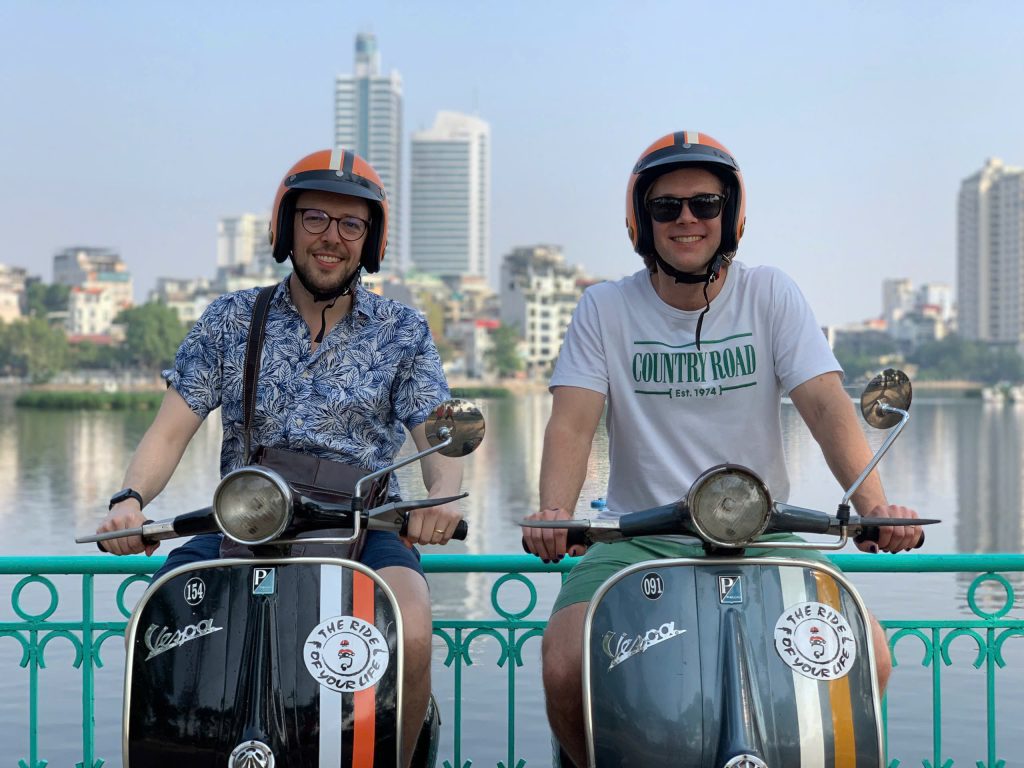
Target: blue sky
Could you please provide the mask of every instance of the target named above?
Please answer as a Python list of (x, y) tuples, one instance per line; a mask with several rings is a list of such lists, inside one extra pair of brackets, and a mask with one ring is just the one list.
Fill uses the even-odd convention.
[(354, 36), (362, 30), (376, 33), (384, 71), (397, 69), (404, 80), (406, 134), (430, 125), (438, 109), (467, 111), (490, 121), (492, 132), (492, 252), (494, 263), (513, 246), (541, 242), (562, 244), (568, 259), (602, 276), (619, 277), (640, 267), (623, 228), (625, 181), (643, 147), (669, 130), (705, 130), (731, 148), (743, 168), (748, 192), (748, 226), (738, 257), (750, 264), (776, 264), (798, 280), (823, 323), (843, 322), (878, 314), (883, 277), (955, 283), (955, 205), (959, 183), (992, 156), (1024, 166), (1024, 3), (842, 2), (697, 4), (643, 0), (628, 2), (193, 2), (155, 3), (0, 0), (4, 42), (0, 50), (0, 108), (2, 263), (22, 265), (49, 280), (53, 253), (67, 245), (88, 244), (118, 247), (135, 276), (139, 300), (159, 276), (213, 275), (219, 216), (267, 209), (283, 172), (300, 156), (333, 140), (333, 76), (352, 71)]

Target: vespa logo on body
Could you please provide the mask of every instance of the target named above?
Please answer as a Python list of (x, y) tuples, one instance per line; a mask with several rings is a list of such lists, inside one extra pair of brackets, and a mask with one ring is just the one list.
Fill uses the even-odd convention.
[(204, 581), (198, 577), (192, 577), (186, 583), (184, 589), (184, 599), (190, 605), (195, 606), (202, 602), (205, 596), (206, 589)]
[(784, 662), (795, 671), (806, 677), (818, 680), (832, 680), (847, 676), (856, 660), (857, 651), (856, 642), (851, 628), (845, 617), (830, 606), (817, 602), (805, 602), (787, 609), (777, 621), (774, 632), (776, 650)]
[(721, 575), (718, 577), (719, 589), (719, 598), (721, 604), (739, 604), (743, 603), (743, 597), (741, 577), (739, 575), (733, 576), (725, 576)]
[(603, 638), (602, 647), (605, 653), (611, 660), (608, 669), (612, 669), (635, 655), (643, 653), (649, 648), (686, 632), (686, 630), (676, 630), (674, 622), (666, 622), (659, 627), (650, 629), (643, 633), (633, 636), (626, 633), (606, 632)]
[(382, 677), (389, 665), (390, 651), (384, 636), (376, 626), (352, 616), (338, 616), (322, 622), (309, 633), (304, 645), (303, 655), (307, 670), (322, 686), (340, 692), (352, 692), (366, 689), (376, 684)]
[(257, 595), (270, 595), (275, 594), (276, 588), (276, 568), (255, 567), (253, 570), (253, 581), (252, 594)]
[(196, 639), (222, 630), (224, 628), (213, 626), (213, 619), (209, 618), (173, 632), (168, 628), (152, 624), (147, 630), (144, 637), (144, 643), (150, 652), (144, 661), (148, 661), (156, 656)]

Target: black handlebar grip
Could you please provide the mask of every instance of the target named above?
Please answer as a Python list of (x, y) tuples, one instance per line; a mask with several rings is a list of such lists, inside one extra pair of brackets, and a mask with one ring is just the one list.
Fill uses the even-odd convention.
[(567, 548), (574, 546), (579, 546), (588, 547), (589, 545), (586, 534), (588, 533), (585, 529), (567, 529)]
[[(874, 542), (879, 542), (880, 526), (873, 526), (863, 531), (854, 538), (855, 543)], [(913, 549), (919, 549), (925, 544), (925, 532), (922, 528), (920, 539)]]
[[(586, 536), (587, 532), (583, 529), (575, 528), (577, 529), (566, 529), (567, 539), (566, 547), (568, 549), (574, 546), (581, 546), (585, 548), (589, 547), (589, 543)], [(525, 553), (526, 552), (532, 554), (528, 548), (524, 536), (520, 542)]]
[(468, 523), (464, 520), (460, 520), (456, 527), (456, 528), (451, 537), (452, 539), (465, 540), (468, 534)]

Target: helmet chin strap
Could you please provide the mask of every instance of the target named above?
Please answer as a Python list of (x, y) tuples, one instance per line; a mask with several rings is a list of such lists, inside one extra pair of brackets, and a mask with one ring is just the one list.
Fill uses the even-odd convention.
[(341, 284), (333, 290), (324, 292), (319, 290), (308, 281), (301, 271), (295, 268), (294, 255), (289, 253), (293, 266), (293, 271), (300, 283), (312, 296), (315, 303), (327, 302), (323, 307), (321, 313), (321, 327), (314, 340), (317, 344), (321, 343), (326, 331), (326, 312), (333, 307), (339, 297), (350, 295), (361, 277), (362, 264), (360, 263), (356, 270)]
[(710, 308), (710, 301), (708, 295), (709, 285), (718, 279), (725, 260), (722, 254), (717, 254), (706, 264), (706, 271), (702, 274), (696, 274), (683, 272), (670, 265), (655, 251), (653, 255), (659, 269), (674, 279), (675, 283), (681, 283), (694, 285), (703, 283), (703, 295), (706, 305), (698, 317), (696, 329), (696, 348), (700, 352), (701, 344), (701, 331), (704, 318)]

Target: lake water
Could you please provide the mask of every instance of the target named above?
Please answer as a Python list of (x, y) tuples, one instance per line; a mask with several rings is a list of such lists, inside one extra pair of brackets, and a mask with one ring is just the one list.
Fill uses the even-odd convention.
[[(1020, 552), (1023, 539), (1021, 493), (1024, 476), (1024, 406), (983, 405), (979, 400), (933, 399), (918, 395), (909, 426), (880, 467), (890, 498), (945, 522), (928, 530), (928, 553)], [(9, 398), (0, 397), (0, 555), (93, 554), (93, 549), (73, 544), (74, 534), (93, 530), (152, 415), (102, 412), (34, 412), (15, 409)], [(465, 509), (471, 528), (469, 539), (437, 552), (519, 553), (519, 519), (535, 509), (543, 432), (550, 409), (550, 397), (538, 394), (481, 403), (487, 419), (487, 436), (479, 451), (465, 459)], [(464, 672), (463, 758), (480, 765), (507, 764), (505, 718), (507, 669), (497, 667), (498, 643), (485, 640), (473, 645), (474, 665)], [(880, 618), (923, 619), (971, 616), (966, 600), (969, 578), (950, 574), (853, 574), (869, 606)], [(53, 766), (69, 766), (81, 760), (80, 671), (75, 669), (72, 645), (58, 637), (46, 649), (47, 668), (40, 673), (41, 755)], [(977, 647), (968, 640), (951, 645), (952, 666), (943, 669), (944, 756), (963, 766), (987, 759), (984, 734), (985, 672), (971, 667)], [(924, 646), (912, 639), (897, 646), (899, 665), (890, 687), (891, 754), (905, 766), (931, 758), (931, 669), (920, 666)], [(207, 505), (216, 484), (220, 437), (216, 418), (202, 427), (167, 488), (147, 511), (155, 519)], [(782, 412), (794, 504), (832, 510), (842, 495), (793, 407)], [(27, 734), (28, 671), (19, 666), (20, 644), (0, 636), (0, 758), (5, 765), (28, 759)], [(539, 681), (538, 640), (527, 641), (516, 694), (516, 758), (535, 766), (548, 763), (549, 745)], [(1024, 681), (1024, 642), (1013, 637), (1002, 647), (1007, 666), (997, 672), (996, 702), (1001, 714), (998, 755), (1009, 765), (1024, 765), (1024, 736), (1014, 723), (1024, 710), (1019, 692)], [(103, 668), (96, 674), (96, 752), (111, 765), (119, 764), (122, 646), (115, 639), (102, 648)], [(491, 575), (438, 575), (430, 578), (436, 617), (491, 618)], [(581, 500), (603, 496), (607, 473), (603, 430), (596, 445)], [(435, 690), (442, 704), (445, 734), (451, 735), (449, 672), (440, 665), (444, 650), (435, 646)], [(55, 576), (63, 600), (54, 618), (79, 614), (76, 581)], [(546, 617), (558, 585), (557, 576), (540, 576), (536, 618)], [(115, 619), (113, 592), (121, 579), (99, 580), (99, 615)], [(0, 577), (0, 621), (15, 620), (11, 596), (14, 577)], [(32, 584), (22, 592), (21, 606), (38, 612), (48, 603), (44, 589)], [(416, 467), (401, 472), (407, 498), (423, 491)], [(502, 592), (503, 603), (517, 609), (525, 599), (523, 590), (512, 584)], [(1003, 604), (1002, 589), (981, 591), (986, 610)], [(443, 746), (439, 759), (452, 760), (451, 746)], [(878, 446), (883, 434), (869, 432), (869, 441)], [(129, 589), (126, 600), (130, 606), (139, 593)], [(1010, 579), (1019, 591), (1021, 579)]]

